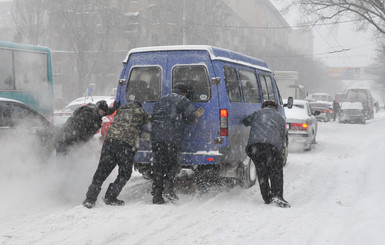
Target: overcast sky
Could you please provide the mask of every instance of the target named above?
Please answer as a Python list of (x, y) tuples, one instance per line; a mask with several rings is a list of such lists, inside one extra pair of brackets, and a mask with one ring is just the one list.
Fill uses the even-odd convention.
[[(314, 41), (314, 53), (316, 57), (320, 57), (328, 66), (363, 66), (370, 65), (372, 61), (376, 46), (376, 42), (370, 31), (364, 32), (355, 32), (351, 23), (342, 23), (333, 29), (329, 26), (317, 26), (313, 29)], [(302, 16), (295, 9), (289, 13), (283, 15), (291, 26), (296, 26), (299, 20), (306, 20), (306, 16)], [(277, 6), (279, 11), (285, 3), (281, 0), (272, 0), (272, 3)], [(345, 50), (347, 51), (338, 52), (338, 51)]]

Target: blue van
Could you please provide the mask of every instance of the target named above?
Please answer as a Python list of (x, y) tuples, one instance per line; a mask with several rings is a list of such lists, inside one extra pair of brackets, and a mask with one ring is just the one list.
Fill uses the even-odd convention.
[[(123, 63), (123, 68), (118, 85), (116, 98), (122, 105), (127, 103), (127, 98), (134, 99), (142, 102), (145, 110), (151, 113), (155, 103), (159, 98), (172, 92), (173, 86), (178, 83), (184, 83), (190, 85), (193, 89), (193, 96), (192, 101), (196, 108), (201, 107), (205, 109), (205, 113), (196, 124), (189, 127), (186, 131), (186, 138), (181, 155), (180, 162), (182, 168), (190, 168), (197, 171), (211, 169), (216, 169), (219, 176), (235, 178), (248, 187), (254, 184), (256, 179), (254, 164), (248, 159), (245, 150), (250, 129), (242, 124), (242, 119), (256, 110), (260, 109), (264, 100), (275, 100), (279, 105), (279, 111), (284, 115), (283, 103), (272, 72), (264, 61), (235, 52), (211, 46), (166, 46), (137, 48), (130, 50)], [(151, 144), (149, 138), (149, 133), (143, 132), (141, 143), (134, 160), (134, 167), (144, 174), (149, 170), (152, 159)], [(283, 154), (287, 155), (287, 150)]]

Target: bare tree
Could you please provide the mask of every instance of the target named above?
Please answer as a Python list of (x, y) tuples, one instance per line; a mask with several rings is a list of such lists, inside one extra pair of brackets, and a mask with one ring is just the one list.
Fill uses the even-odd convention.
[(72, 88), (74, 93), (82, 93), (92, 80), (91, 75), (94, 67), (98, 60), (102, 60), (101, 54), (106, 48), (106, 43), (109, 36), (109, 30), (110, 24), (106, 23), (112, 19), (106, 17), (111, 9), (110, 5), (110, 1), (104, 0), (68, 0), (64, 1), (58, 0), (51, 0), (49, 5), (50, 21), (51, 28), (60, 33), (60, 37), (63, 41), (64, 48), (74, 53), (75, 57), (77, 77), (76, 81), (77, 85)]
[(21, 35), (27, 39), (30, 44), (40, 44), (41, 40), (46, 29), (47, 19), (47, 12), (44, 7), (46, 4), (47, 0), (13, 0), (13, 17), (17, 30)]
[(292, 4), (299, 6), (304, 12), (309, 14), (315, 18), (315, 23), (320, 22), (330, 21), (333, 23), (337, 23), (344, 18), (349, 15), (353, 17), (358, 30), (366, 30), (370, 24), (381, 34), (385, 35), (385, 0), (294, 0)]

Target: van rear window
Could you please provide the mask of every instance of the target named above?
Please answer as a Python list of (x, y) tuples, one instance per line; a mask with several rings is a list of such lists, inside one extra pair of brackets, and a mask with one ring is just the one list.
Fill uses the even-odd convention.
[(174, 67), (172, 71), (172, 86), (174, 87), (176, 84), (181, 83), (191, 86), (193, 92), (190, 100), (194, 102), (204, 102), (209, 100), (211, 96), (210, 89), (210, 82), (206, 66), (200, 65), (180, 65)]
[(157, 66), (151, 66), (147, 67), (136, 67), (132, 68), (127, 85), (126, 98), (130, 98), (135, 99), (141, 102), (147, 102), (156, 101), (160, 98), (161, 92), (161, 68)]

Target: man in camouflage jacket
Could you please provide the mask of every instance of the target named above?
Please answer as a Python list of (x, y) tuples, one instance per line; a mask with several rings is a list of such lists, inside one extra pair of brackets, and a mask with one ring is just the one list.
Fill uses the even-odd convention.
[(92, 182), (88, 189), (86, 196), (86, 200), (82, 203), (85, 207), (90, 208), (94, 206), (101, 189), (103, 183), (118, 164), (119, 170), (118, 175), (115, 181), (108, 186), (104, 200), (107, 205), (124, 205), (124, 201), (117, 199), (122, 189), (130, 178), (132, 173), (132, 166), (133, 160), (137, 147), (140, 135), (142, 131), (143, 125), (150, 121), (151, 117), (142, 107), (141, 103), (137, 101), (130, 101), (129, 103), (119, 108), (114, 118), (114, 121), (109, 130), (105, 138), (102, 149), (98, 167), (93, 177)]

